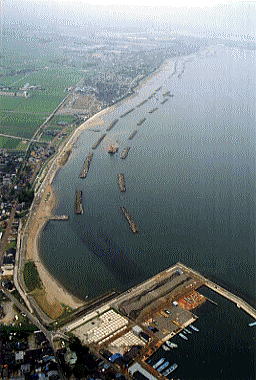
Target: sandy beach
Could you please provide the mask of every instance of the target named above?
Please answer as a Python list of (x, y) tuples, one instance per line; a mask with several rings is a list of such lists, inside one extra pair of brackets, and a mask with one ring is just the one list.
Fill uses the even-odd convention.
[[(47, 222), (51, 217), (56, 204), (56, 198), (52, 187), (52, 183), (59, 169), (67, 162), (73, 146), (83, 130), (97, 126), (104, 126), (103, 116), (115, 110), (116, 104), (99, 112), (78, 127), (70, 137), (64, 146), (60, 147), (59, 151), (45, 169), (39, 178), (36, 194), (31, 210), (29, 218), (26, 227), (27, 240), (24, 248), (26, 260), (33, 260), (37, 267), (43, 286), (43, 290), (35, 294), (35, 298), (40, 307), (52, 318), (54, 319), (61, 315), (64, 310), (63, 305), (75, 308), (79, 307), (86, 302), (77, 298), (71, 294), (50, 274), (41, 261), (38, 248), (38, 242), (42, 230)], [(134, 94), (120, 101), (118, 105), (124, 102), (128, 102), (134, 97), (141, 87), (145, 85), (156, 75), (163, 70), (169, 68), (170, 64), (174, 60), (168, 60), (163, 63), (155, 72), (151, 73), (148, 77), (144, 78), (134, 90)]]

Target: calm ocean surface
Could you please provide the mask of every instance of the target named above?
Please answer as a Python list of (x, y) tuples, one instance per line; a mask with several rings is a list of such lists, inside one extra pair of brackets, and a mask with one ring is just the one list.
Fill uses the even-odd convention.
[[(173, 65), (150, 80), (133, 98), (126, 101), (105, 118), (104, 131), (111, 121), (146, 98), (159, 86), (163, 86), (154, 98), (119, 121), (95, 152), (88, 177), (83, 180), (78, 177), (84, 160), (101, 133), (86, 130), (78, 140), (69, 161), (56, 177), (54, 186), (59, 202), (56, 212), (68, 214), (71, 219), (67, 222), (49, 222), (42, 235), (40, 246), (41, 257), (49, 270), (68, 289), (79, 297), (96, 296), (112, 288), (122, 290), (141, 281), (179, 261), (199, 271), (243, 296), (251, 302), (255, 301), (254, 275), (255, 271), (255, 101), (256, 51), (232, 49), (218, 46), (190, 57), (178, 58), (177, 73), (171, 77)], [(121, 149), (129, 145), (131, 149), (127, 159), (121, 160), (118, 155), (110, 156), (106, 151), (107, 145), (117, 140)], [(138, 224), (140, 232), (136, 235), (132, 234), (119, 208), (122, 204), (128, 209)], [(84, 196), (84, 215), (74, 215), (74, 197), (76, 189), (82, 189)], [(117, 182), (117, 173), (125, 173), (127, 192), (120, 194)], [(160, 104), (167, 89), (175, 95), (164, 104)], [(131, 142), (126, 139), (135, 128), (138, 132)], [(145, 116), (146, 122), (138, 128), (135, 123)], [(154, 114), (147, 113), (154, 107), (160, 107)]]

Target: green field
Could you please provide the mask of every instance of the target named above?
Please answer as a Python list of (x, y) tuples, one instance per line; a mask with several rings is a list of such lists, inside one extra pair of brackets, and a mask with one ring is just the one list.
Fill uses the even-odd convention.
[[(10, 91), (17, 91), (26, 84), (39, 86), (43, 89), (28, 90), (29, 98), (5, 96), (0, 96), (0, 133), (15, 136), (30, 138), (44, 121), (54, 110), (64, 98), (68, 94), (66, 90), (69, 86), (74, 86), (85, 75), (79, 69), (62, 65), (62, 51), (59, 47), (59, 42), (53, 41), (42, 46), (37, 38), (34, 39), (18, 33), (5, 36), (4, 49), (5, 53), (0, 60), (0, 84), (6, 86), (11, 86)], [(0, 148), (11, 146), (12, 149), (19, 149), (24, 146), (18, 140), (14, 142), (13, 139), (0, 139)], [(63, 128), (60, 126), (56, 126), (56, 122), (61, 120), (70, 122), (74, 121), (72, 117), (61, 116), (57, 118), (50, 123), (49, 128)], [(31, 70), (25, 73), (24, 70)]]
[(33, 291), (34, 289), (38, 289), (42, 288), (42, 284), (36, 267), (33, 261), (29, 261), (25, 263), (23, 275), (24, 277), (25, 284), (29, 292)]
[(8, 138), (6, 137), (0, 136), (0, 147), (5, 149), (9, 149), (11, 150), (15, 149), (19, 150), (18, 147), (20, 143), (20, 141), (15, 139)]
[(0, 133), (3, 134), (28, 138), (31, 138), (39, 126), (43, 123), (45, 119), (41, 116), (15, 112), (11, 113), (4, 112), (0, 112), (0, 118), (1, 122), (0, 129)]

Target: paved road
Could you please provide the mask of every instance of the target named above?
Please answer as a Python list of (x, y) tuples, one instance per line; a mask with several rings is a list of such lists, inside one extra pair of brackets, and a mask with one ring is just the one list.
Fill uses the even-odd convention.
[(5, 134), (0, 134), (0, 136), (5, 137), (6, 137), (19, 140), (23, 141), (26, 140), (24, 141), (35, 142), (41, 143), (43, 142), (35, 139), (31, 139), (33, 140), (23, 137), (16, 136)]

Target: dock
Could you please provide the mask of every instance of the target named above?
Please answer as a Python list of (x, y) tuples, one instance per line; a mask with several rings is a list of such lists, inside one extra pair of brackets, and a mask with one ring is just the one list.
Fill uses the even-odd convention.
[(118, 182), (119, 188), (121, 192), (125, 192), (126, 191), (126, 187), (125, 178), (123, 173), (119, 173), (121, 174), (118, 174)]
[(130, 113), (134, 111), (136, 109), (134, 108), (131, 109), (127, 111), (121, 115), (120, 114), (120, 118), (122, 118), (126, 116)]
[(105, 137), (106, 135), (106, 133), (104, 133), (98, 140), (94, 145), (93, 143), (92, 149), (96, 149), (100, 144)]
[(132, 232), (134, 233), (138, 233), (138, 228), (132, 217), (129, 213), (126, 208), (122, 206), (123, 207), (120, 207), (121, 210), (129, 225)]
[(162, 86), (161, 86), (154, 91), (157, 92), (161, 90)]
[(70, 218), (69, 217), (68, 215), (54, 215), (50, 217), (50, 220), (61, 221), (66, 221)]
[(137, 126), (139, 126), (143, 124), (146, 120), (146, 118), (144, 118), (140, 120), (137, 124)]
[(137, 130), (134, 130), (130, 135), (128, 138), (130, 140), (132, 140), (135, 135), (137, 134)]
[(127, 148), (124, 148), (120, 155), (121, 160), (122, 159), (124, 159), (128, 156), (129, 150), (132, 148), (129, 147), (125, 147)]
[(147, 99), (144, 100), (136, 106), (137, 108), (141, 106), (147, 102), (149, 100)]
[(119, 119), (114, 119), (116, 120), (113, 120), (107, 128), (106, 131), (110, 131), (117, 123)]
[(170, 99), (165, 98), (167, 99), (165, 99), (161, 102), (159, 103), (163, 104), (165, 103)]
[(75, 213), (78, 214), (83, 214), (82, 196), (82, 191), (78, 191), (77, 189), (75, 196)]
[(156, 112), (154, 111), (158, 110), (158, 107), (156, 107), (149, 111), (150, 114)]
[(84, 162), (82, 169), (80, 173), (80, 178), (86, 178), (87, 175), (89, 171), (90, 165), (91, 162), (93, 157), (93, 153), (89, 153)]

